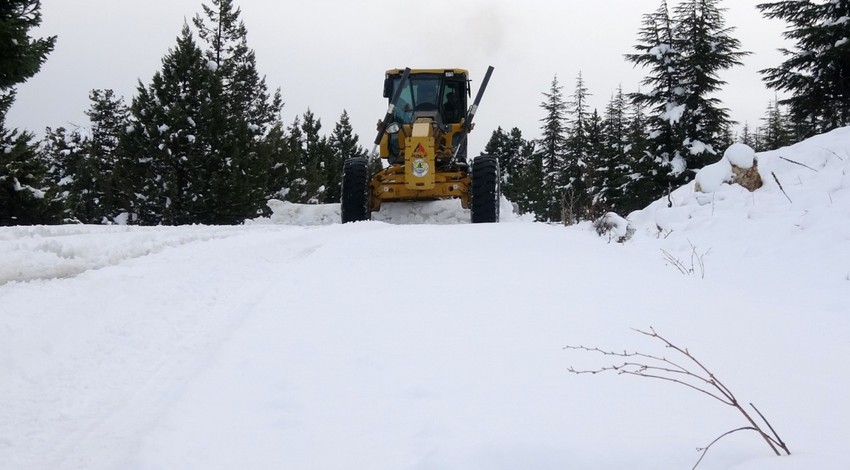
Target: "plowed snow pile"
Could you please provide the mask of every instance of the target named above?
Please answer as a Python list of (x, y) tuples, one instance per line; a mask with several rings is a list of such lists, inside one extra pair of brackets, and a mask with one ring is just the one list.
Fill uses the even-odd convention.
[[(372, 220), (395, 224), (464, 224), (470, 222), (470, 211), (463, 208), (458, 200), (443, 201), (402, 203), (385, 203), (381, 210), (372, 214)], [(340, 208), (338, 204), (316, 205), (302, 205), (277, 200), (273, 200), (268, 203), (274, 214), (269, 219), (254, 221), (256, 223), (269, 223), (299, 225), (325, 225), (340, 222)], [(517, 216), (510, 202), (502, 197), (501, 204), (501, 222), (533, 221), (533, 217), (525, 216)]]
[(674, 352), (631, 330), (653, 328), (693, 354), (746, 405), (757, 404), (793, 453), (779, 458), (751, 430), (732, 433), (711, 446), (699, 470), (845, 470), (850, 468), (850, 407), (847, 362), (850, 352), (850, 129), (844, 128), (791, 147), (755, 155), (764, 186), (752, 192), (729, 182), (732, 165), (746, 167), (753, 156), (736, 152), (699, 174), (700, 192), (691, 184), (614, 224), (618, 231), (599, 236), (589, 222), (572, 227), (535, 223), (511, 215), (508, 201), (503, 202), (501, 224), (473, 224), (456, 202), (387, 205), (368, 222), (340, 225), (338, 206), (303, 206), (271, 201), (274, 216), (237, 227), (121, 227), (81, 226), (0, 228), (0, 469), (281, 469), (648, 470), (692, 468), (702, 448), (727, 431), (749, 425), (734, 409), (681, 384), (613, 374), (573, 375), (568, 368), (598, 368), (615, 362), (564, 348), (567, 344), (668, 356)]

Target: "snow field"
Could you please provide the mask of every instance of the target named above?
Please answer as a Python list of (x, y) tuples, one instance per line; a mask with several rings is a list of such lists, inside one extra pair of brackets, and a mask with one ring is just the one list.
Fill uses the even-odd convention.
[[(274, 217), (241, 227), (21, 227), (0, 229), (0, 429), (0, 468), (53, 469), (339, 469), (675, 469), (692, 467), (699, 455), (694, 449), (745, 423), (731, 408), (676, 384), (616, 375), (573, 375), (567, 371), (612, 364), (599, 356), (562, 349), (568, 344), (669, 355), (670, 351), (630, 329), (651, 327), (694, 354), (745, 403), (754, 402), (792, 449), (792, 457), (776, 458), (755, 433), (736, 433), (721, 440), (709, 452), (699, 469), (772, 470), (847, 469), (850, 413), (845, 359), (850, 356), (850, 177), (850, 129), (841, 129), (788, 148), (756, 155), (765, 186), (753, 193), (721, 181), (708, 192), (695, 192), (692, 184), (657, 202), (628, 218), (635, 235), (622, 245), (596, 235), (589, 223), (569, 228), (532, 223), (472, 225), (457, 204), (388, 205), (369, 222), (339, 225), (335, 206), (296, 206), (273, 202)], [(503, 221), (527, 222), (510, 216), (503, 204)], [(671, 260), (694, 271), (683, 275)]]

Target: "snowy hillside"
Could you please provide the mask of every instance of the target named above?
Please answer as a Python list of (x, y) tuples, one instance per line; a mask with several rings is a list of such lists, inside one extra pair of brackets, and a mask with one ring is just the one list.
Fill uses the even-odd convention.
[(756, 155), (764, 186), (753, 192), (724, 182), (730, 174), (722, 163), (700, 175), (702, 193), (691, 184), (630, 217), (632, 238), (620, 244), (586, 224), (569, 228), (534, 223), (502, 213), (506, 223), (474, 226), (456, 203), (388, 206), (370, 222), (339, 225), (336, 206), (295, 206), (272, 201), (275, 216), (240, 227), (21, 227), (0, 230), (0, 469), (520, 469), (647, 470), (692, 468), (700, 455), (696, 450), (727, 431), (747, 425), (735, 410), (682, 385), (629, 376), (571, 374), (568, 369), (611, 365), (603, 358), (563, 348), (568, 345), (670, 354), (630, 328), (653, 328), (696, 356), (744, 402), (756, 404), (791, 450), (791, 457), (776, 457), (755, 432), (737, 432), (713, 445), (698, 469), (844, 470), (850, 467), (850, 409), (847, 359), (850, 355), (850, 127), (781, 150)]

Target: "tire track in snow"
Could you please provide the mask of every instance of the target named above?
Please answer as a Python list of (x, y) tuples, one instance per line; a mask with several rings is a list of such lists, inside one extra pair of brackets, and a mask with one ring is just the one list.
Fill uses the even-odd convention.
[(236, 227), (218, 227), (213, 230), (207, 227), (187, 226), (164, 231), (148, 227), (87, 227), (88, 231), (78, 226), (57, 226), (53, 227), (26, 227), (3, 229), (0, 239), (0, 255), (2, 259), (0, 266), (0, 286), (10, 282), (27, 282), (37, 280), (62, 279), (74, 277), (89, 271), (117, 265), (130, 260), (162, 252), (167, 249), (194, 243), (230, 237), (240, 233)]
[[(137, 440), (182, 393), (183, 388), (196, 376), (246, 319), (252, 315), (256, 304), (274, 293), (268, 288), (282, 270), (290, 270), (322, 247), (324, 238), (337, 236), (335, 230), (317, 238), (313, 230), (296, 227), (243, 228), (228, 231), (227, 238), (186, 245), (153, 258), (124, 263), (118, 270), (102, 271), (67, 281), (16, 285), (14, 290), (0, 290), (1, 305), (28, 305), (27, 310), (2, 312), (5, 328), (0, 327), (0, 402), (13, 404), (0, 409), (0, 461), (8, 465), (42, 463), (38, 468), (73, 469), (122, 468), (121, 462)], [(44, 338), (64, 337), (60, 343), (33, 342), (43, 328)], [(61, 297), (67, 313), (48, 310)], [(31, 315), (44, 317), (34, 323)], [(56, 330), (69, 329), (64, 335)]]

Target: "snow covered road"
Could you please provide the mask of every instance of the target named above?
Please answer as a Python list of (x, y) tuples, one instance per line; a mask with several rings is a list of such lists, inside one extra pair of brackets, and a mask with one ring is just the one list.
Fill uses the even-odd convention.
[(467, 214), (440, 204), (383, 211), (370, 223), (320, 225), (339, 219), (333, 206), (276, 206), (273, 220), (239, 227), (104, 227), (82, 226), (0, 228), (0, 470), (345, 469), (394, 470), (611, 469), (648, 470), (691, 468), (699, 456), (695, 450), (727, 431), (748, 424), (732, 408), (679, 385), (616, 375), (571, 375), (568, 367), (597, 368), (611, 363), (562, 348), (570, 344), (666, 355), (670, 352), (630, 329), (652, 327), (696, 355), (746, 403), (755, 402), (792, 450), (793, 456), (777, 458), (754, 433), (733, 433), (711, 448), (700, 470), (844, 470), (849, 468), (850, 376), (846, 373), (850, 342), (850, 128), (759, 157), (760, 172), (785, 182), (785, 194), (771, 179), (755, 193), (718, 181), (711, 195), (684, 186), (665, 199), (629, 217), (636, 234), (625, 244), (612, 243), (587, 225), (568, 228), (535, 223), (463, 224)]
[[(234, 228), (199, 227), (120, 230), (58, 228), (14, 236), (17, 245), (36, 253), (55, 235), (66, 237), (60, 250), (82, 259), (102, 259), (98, 251), (130, 253), (144, 236), (149, 254), (130, 256), (59, 278), (0, 285), (0, 375), (0, 463), (12, 469), (230, 469), (234, 468), (365, 469), (659, 468), (655, 457), (642, 459), (641, 455), (663, 455), (665, 469), (693, 464), (693, 448), (737, 423), (735, 416), (716, 413), (717, 405), (665, 385), (632, 383), (617, 377), (579, 378), (565, 372), (573, 358), (561, 348), (567, 344), (597, 341), (612, 347), (639, 344), (627, 328), (652, 325), (675, 334), (696, 349), (715, 352), (710, 361), (764, 399), (778, 399), (761, 363), (788, 339), (764, 335), (765, 354), (752, 353), (739, 339), (758, 335), (762, 315), (742, 318), (734, 312), (759, 308), (760, 299), (743, 299), (666, 267), (657, 253), (606, 243), (591, 233), (535, 224), (400, 226), (376, 222), (342, 226), (304, 227), (259, 225)], [(757, 442), (731, 438), (703, 468), (728, 468), (732, 463), (769, 457)], [(727, 321), (737, 324), (736, 341), (717, 352), (716, 337), (729, 337)], [(605, 451), (611, 439), (619, 441), (612, 452)], [(778, 412), (780, 401), (767, 409)]]

